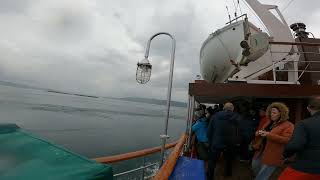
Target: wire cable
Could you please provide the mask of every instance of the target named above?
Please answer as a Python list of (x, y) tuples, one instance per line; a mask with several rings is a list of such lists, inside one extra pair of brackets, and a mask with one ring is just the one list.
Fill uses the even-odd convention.
[(231, 22), (231, 16), (229, 12), (228, 6), (226, 6), (227, 12), (229, 19), (230, 24)]
[(246, 0), (242, 0), (249, 10), (249, 12), (250, 10), (253, 14), (258, 20), (263, 27), (265, 31), (269, 33), (270, 35), (270, 32), (269, 32), (267, 27), (266, 26), (254, 11), (245, 1)]
[(242, 15), (243, 15), (241, 6), (240, 1), (241, 0), (237, 0), (239, 9), (241, 14)]
[(231, 17), (228, 6), (228, 0), (225, 0), (226, 8), (227, 13), (229, 20), (230, 23), (231, 21)]
[(284, 8), (283, 7), (282, 13), (289, 7), (294, 0), (290, 0)]
[(233, 0), (233, 4), (235, 11), (234, 13), (235, 17), (236, 18), (237, 18), (237, 14), (238, 6), (236, 6), (235, 0)]

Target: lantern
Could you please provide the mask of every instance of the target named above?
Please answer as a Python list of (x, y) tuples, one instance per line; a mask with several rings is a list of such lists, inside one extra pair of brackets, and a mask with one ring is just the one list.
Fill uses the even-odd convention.
[(148, 59), (146, 58), (144, 59), (140, 62), (137, 63), (136, 80), (138, 83), (143, 84), (147, 83), (150, 79), (151, 75), (152, 65), (150, 64)]

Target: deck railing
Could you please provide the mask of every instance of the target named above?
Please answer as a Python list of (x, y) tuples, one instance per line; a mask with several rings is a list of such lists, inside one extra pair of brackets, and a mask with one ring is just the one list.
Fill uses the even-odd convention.
[(183, 154), (182, 153), (183, 147), (186, 141), (187, 137), (186, 133), (185, 135), (184, 133), (180, 138), (178, 143), (175, 147), (174, 149), (169, 156), (163, 165), (157, 173), (154, 178), (154, 180), (165, 180), (169, 179), (169, 177), (173, 171), (177, 160), (178, 160), (179, 156)]
[[(304, 56), (304, 60), (298, 59), (299, 60), (290, 59), (286, 60), (282, 60), (272, 59), (273, 63), (273, 76), (274, 82), (277, 82), (276, 73), (279, 72), (296, 72), (301, 74), (298, 76), (297, 83), (305, 73), (320, 73), (320, 70), (309, 70), (310, 64), (320, 64), (320, 59), (316, 59), (307, 60), (306, 55), (312, 55), (310, 54), (316, 55), (320, 55), (319, 51), (317, 52), (316, 53), (317, 50), (310, 52), (306, 52), (304, 48), (304, 46), (309, 47), (320, 47), (320, 43), (300, 42), (269, 42), (271, 55), (276, 53), (291, 54), (297, 54), (302, 55)], [(296, 64), (297, 67), (300, 63), (306, 63), (307, 65), (302, 69), (290, 70), (280, 69), (276, 69), (275, 64), (279, 62), (290, 63)], [(302, 51), (301, 51), (297, 48), (293, 49), (289, 52), (276, 51), (272, 50), (272, 45), (279, 45), (283, 46), (288, 45), (301, 47)], [(319, 85), (320, 82), (318, 82), (319, 86), (320, 84)]]
[(309, 46), (320, 46), (320, 43), (316, 43), (302, 42), (280, 42), (270, 41), (269, 44), (278, 45), (294, 45)]
[[(115, 178), (133, 173), (140, 171), (141, 173), (141, 179), (149, 179), (153, 177), (154, 175), (147, 177), (145, 177), (145, 169), (159, 165), (158, 163), (154, 163), (146, 165), (145, 157), (159, 152), (161, 151), (161, 147), (159, 146), (160, 147), (156, 147), (137, 151), (118, 155), (103, 157), (95, 158), (94, 160), (98, 161), (96, 162), (107, 164), (120, 162), (143, 157), (143, 162), (141, 166), (140, 167), (123, 172), (115, 174), (114, 175)], [(172, 152), (176, 152), (176, 148), (179, 147), (179, 149), (183, 146), (185, 142), (186, 136), (184, 133), (179, 140), (173, 143), (167, 144), (164, 149), (169, 149), (175, 147), (174, 151)], [(170, 156), (168, 159), (172, 158)]]
[[(320, 64), (320, 59), (314, 58), (310, 59), (306, 56), (313, 55), (319, 56), (320, 54), (319, 50), (315, 49), (309, 52), (304, 50), (307, 47), (316, 47), (320, 47), (320, 43), (300, 42), (269, 42), (269, 50), (272, 58), (272, 54), (285, 54), (292, 55), (296, 54), (299, 55), (303, 55), (304, 59), (305, 60), (297, 59), (299, 60), (292, 58), (294, 59), (287, 58), (289, 59), (272, 59), (272, 65), (260, 70), (261, 71), (272, 68), (273, 76), (273, 82), (276, 83), (284, 83), (284, 81), (279, 81), (278, 82), (276, 73), (279, 72), (290, 72), (295, 73), (293, 72), (299, 73), (298, 77), (295, 82), (292, 83), (297, 84), (298, 84), (302, 76), (306, 73), (320, 73), (320, 70), (310, 70), (310, 64)], [(278, 51), (272, 49), (273, 44), (274, 45), (281, 46), (297, 46), (297, 48), (293, 48), (290, 52)], [(281, 64), (288, 64), (290, 63), (294, 64), (293, 65), (293, 66), (297, 66), (297, 68), (288, 70), (284, 69), (276, 68)], [(301, 69), (298, 68), (301, 63), (303, 63), (307, 64), (306, 66)], [(320, 85), (320, 82), (317, 83)]]

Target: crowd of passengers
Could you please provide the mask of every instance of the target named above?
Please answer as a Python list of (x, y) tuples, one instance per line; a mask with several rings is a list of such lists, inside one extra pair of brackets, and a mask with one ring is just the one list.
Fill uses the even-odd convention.
[(206, 161), (207, 180), (213, 180), (215, 169), (221, 155), (223, 156), (224, 164), (224, 177), (232, 176), (232, 165), (235, 160), (245, 163), (250, 163), (252, 171), (256, 180), (268, 180), (275, 171), (280, 169), (284, 169), (278, 178), (280, 180), (320, 180), (320, 97), (314, 97), (309, 100), (307, 109), (312, 117), (297, 122), (295, 125), (289, 121), (289, 108), (283, 103), (279, 102), (275, 102), (268, 105), (262, 105), (256, 109), (248, 109), (249, 104), (237, 108), (237, 113), (233, 103), (228, 102), (223, 105), (215, 105), (213, 108), (200, 104), (195, 113), (196, 120), (192, 126), (192, 130), (196, 136), (196, 142), (197, 158)]

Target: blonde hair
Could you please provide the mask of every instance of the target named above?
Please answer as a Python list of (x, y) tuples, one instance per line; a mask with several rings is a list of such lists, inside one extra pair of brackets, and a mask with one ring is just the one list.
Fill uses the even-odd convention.
[(274, 108), (278, 109), (280, 113), (280, 117), (278, 121), (278, 122), (282, 122), (288, 120), (289, 118), (289, 108), (283, 103), (279, 102), (275, 102), (271, 104), (270, 104), (267, 109), (266, 111), (266, 115), (270, 120), (271, 118), (271, 109)]

